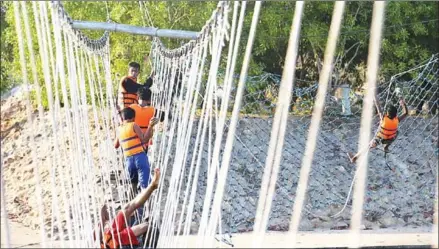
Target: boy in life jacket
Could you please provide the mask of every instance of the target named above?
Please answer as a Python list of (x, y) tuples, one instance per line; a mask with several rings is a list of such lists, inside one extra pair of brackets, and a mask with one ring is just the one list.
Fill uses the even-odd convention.
[[(142, 132), (146, 132), (149, 126), (150, 120), (157, 114), (157, 110), (151, 106), (151, 101), (152, 93), (150, 89), (145, 87), (143, 87), (138, 90), (139, 103), (130, 105), (130, 106), (135, 112), (135, 117), (134, 122), (141, 128)], [(152, 140), (142, 145), (146, 154), (148, 150), (148, 146), (152, 144)], [(164, 114), (165, 113), (161, 112), (160, 117), (160, 122), (163, 122), (164, 118)]]
[[(147, 222), (146, 222), (133, 226), (129, 226), (127, 222), (137, 209), (142, 207), (146, 201), (150, 198), (151, 195), (158, 187), (160, 176), (160, 171), (157, 167), (154, 171), (154, 175), (152, 181), (148, 187), (144, 189), (132, 200), (123, 207), (116, 215), (116, 216), (112, 222), (110, 222), (109, 209), (105, 204), (101, 210), (101, 220), (98, 224), (98, 228), (94, 232), (93, 236), (100, 241), (101, 248), (106, 248), (110, 249), (117, 248), (143, 248), (144, 242), (145, 240), (147, 248), (156, 248), (158, 240), (158, 229), (153, 233), (152, 224)], [(145, 238), (147, 234), (149, 237)]]
[(158, 122), (158, 118), (152, 118), (149, 123), (148, 128), (144, 133), (141, 129), (134, 121), (136, 112), (131, 108), (127, 107), (121, 111), (123, 122), (121, 126), (117, 130), (118, 134), (114, 145), (117, 150), (121, 145), (125, 159), (125, 168), (131, 181), (134, 193), (136, 192), (138, 183), (142, 189), (146, 188), (149, 180), (150, 168), (147, 156), (143, 149), (143, 144), (148, 142), (153, 135), (154, 127)]
[[(383, 116), (381, 109), (376, 99), (375, 98), (375, 103), (377, 111), (380, 117), (380, 129), (375, 138), (371, 141), (368, 149), (374, 149), (377, 145), (382, 144), (384, 145), (384, 150), (387, 154), (390, 145), (396, 140), (398, 132), (398, 127), (400, 122), (405, 119), (408, 113), (408, 110), (404, 100), (400, 99), (400, 104), (403, 109), (403, 114), (398, 117), (397, 113), (397, 109), (394, 105), (389, 105), (387, 109), (386, 114)], [(350, 153), (348, 153), (351, 162), (355, 163), (358, 157), (361, 155), (362, 151), (360, 151), (354, 156)]]
[(118, 89), (118, 101), (117, 108), (120, 110), (126, 107), (128, 107), (132, 104), (138, 103), (138, 97), (137, 93), (139, 88), (146, 87), (148, 88), (152, 86), (153, 82), (152, 75), (153, 77), (153, 73), (149, 76), (143, 85), (137, 83), (137, 78), (140, 72), (140, 67), (139, 63), (135, 62), (130, 62), (129, 65), (128, 76), (124, 77), (120, 82)]

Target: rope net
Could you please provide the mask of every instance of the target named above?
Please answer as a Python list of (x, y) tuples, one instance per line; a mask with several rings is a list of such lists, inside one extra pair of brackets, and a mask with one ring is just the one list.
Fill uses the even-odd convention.
[[(356, 166), (350, 163), (346, 153), (356, 151), (360, 132), (375, 133), (380, 121), (378, 115), (374, 115), (372, 130), (359, 130), (365, 100), (363, 93), (336, 86), (322, 92), (323, 99), (317, 99), (319, 88), (325, 80), (321, 78), (319, 83), (295, 79), (294, 74), (247, 76), (248, 68), (261, 2), (255, 3), (252, 22), (246, 47), (242, 47), (241, 35), (247, 6), (245, 2), (221, 2), (196, 38), (176, 49), (167, 49), (158, 37), (154, 39), (150, 55), (154, 71), (153, 106), (166, 114), (159, 126), (148, 154), (151, 169), (160, 168), (161, 174), (159, 188), (147, 203), (150, 225), (161, 233), (152, 237), (159, 247), (187, 247), (189, 234), (197, 237), (197, 246), (211, 247), (216, 239), (232, 245), (232, 241), (220, 235), (253, 231), (262, 232), (261, 241), (267, 230), (290, 231), (294, 200), (298, 195), (299, 174), (306, 158), (308, 135), (311, 131), (313, 110), (318, 110), (316, 102), (326, 99), (319, 122), (308, 182), (305, 187), (303, 209), (298, 229), (304, 231), (319, 229), (348, 229), (351, 222), (352, 191), (356, 177)], [(24, 84), (33, 86), (27, 93), (28, 129), (41, 136), (30, 136), (26, 153), (32, 157), (31, 166), (35, 183), (29, 187), (29, 212), (38, 212), (38, 224), (28, 224), (40, 228), (42, 247), (52, 247), (55, 240), (60, 240), (62, 247), (100, 247), (93, 235), (101, 218), (100, 209), (105, 203), (110, 209), (110, 220), (130, 199), (132, 194), (121, 151), (114, 149), (115, 128), (120, 124), (115, 101), (116, 88), (111, 77), (109, 32), (105, 32), (99, 40), (92, 40), (71, 26), (71, 20), (60, 2), (14, 2), (14, 6)], [(387, 157), (380, 149), (370, 150), (368, 158), (369, 167), (363, 208), (362, 223), (369, 228), (409, 225), (431, 225), (435, 208), (438, 156), (438, 55), (433, 55), (431, 59), (410, 70), (394, 75), (389, 82), (378, 84), (377, 96), (384, 108), (391, 104), (398, 106), (398, 100), (403, 96), (408, 106), (415, 109), (400, 125), (398, 138), (391, 146)], [(286, 57), (294, 64), (300, 30), (303, 2), (297, 2), (290, 43), (291, 53)], [(38, 47), (33, 46), (28, 19), (34, 17)], [(139, 2), (139, 6), (145, 14), (144, 22), (154, 26), (144, 3)], [(44, 158), (37, 153), (39, 149), (53, 151), (51, 158)], [(237, 56), (245, 50), (241, 69), (237, 68)], [(39, 112), (33, 112), (30, 96), (36, 100)], [(42, 109), (42, 98), (48, 99), (48, 112)], [(338, 10), (337, 20), (341, 22), (344, 4)], [(41, 62), (44, 75), (38, 75), (36, 67)], [(2, 180), (2, 195), (10, 195)], [(328, 52), (327, 62), (330, 66), (334, 53)], [(335, 37), (327, 40), (336, 43), (338, 31), (334, 31)], [(10, 171), (13, 166), (4, 164), (3, 168)], [(45, 128), (44, 123), (50, 123), (50, 129)], [(325, 73), (330, 78), (330, 70)]]

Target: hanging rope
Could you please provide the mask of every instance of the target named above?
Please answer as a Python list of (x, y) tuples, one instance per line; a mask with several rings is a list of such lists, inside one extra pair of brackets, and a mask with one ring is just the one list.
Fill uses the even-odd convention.
[[(371, 128), (373, 113), (374, 100), (376, 85), (376, 79), (379, 67), (379, 54), (381, 43), (381, 37), (384, 20), (385, 2), (374, 2), (373, 13), (371, 28), (371, 34), (369, 48), (367, 79), (367, 90), (365, 98), (364, 98), (359, 141), (359, 148), (364, 148), (369, 145), (370, 137), (369, 132)], [(357, 165), (358, 177), (355, 184), (353, 200), (351, 224), (351, 235), (352, 246), (355, 247), (359, 246), (360, 234), (360, 229), (362, 218), (365, 186), (367, 175), (367, 167), (368, 163), (367, 159), (368, 155), (368, 151), (360, 156)]]
[[(298, 134), (310, 127), (306, 145), (294, 140), (294, 146), (303, 146), (305, 150), (289, 231), (295, 236), (298, 231), (303, 209), (312, 216), (312, 206), (306, 206), (305, 197), (314, 154), (319, 145), (337, 145), (346, 151), (342, 141), (328, 140), (323, 134), (359, 124), (333, 115), (320, 129), (321, 120), (326, 110), (322, 107), (334, 104), (330, 98), (326, 104), (328, 80), (344, 8), (344, 2), (336, 2), (320, 83), (311, 83), (305, 88), (293, 87), (294, 71), (284, 73), (282, 80), (274, 76), (248, 77), (247, 72), (262, 2), (256, 2), (240, 76), (236, 76), (235, 71), (246, 11), (246, 2), (233, 2), (233, 12), (231, 2), (221, 1), (197, 38), (176, 49), (168, 50), (158, 38), (154, 38), (150, 53), (154, 75), (153, 105), (159, 112), (163, 111), (166, 117), (153, 138), (153, 144), (148, 152), (151, 168), (160, 167), (162, 174), (160, 187), (145, 206), (152, 229), (146, 235), (161, 247), (190, 247), (189, 236), (196, 234), (198, 246), (213, 247), (217, 241), (231, 245), (230, 241), (215, 237), (229, 232), (242, 221), (255, 228), (254, 246), (262, 245), (272, 212), (272, 202), (278, 192), (286, 197), (291, 189), (284, 186), (278, 180), (282, 155), (302, 161), (286, 149), (287, 124), (293, 95), (309, 98), (312, 118), (301, 123), (293, 132)], [(116, 117), (113, 83), (111, 76), (109, 32), (96, 41), (71, 28), (71, 20), (60, 3), (32, 3), (39, 53), (39, 57), (35, 59), (25, 2), (14, 5), (24, 85), (28, 85), (26, 61), (21, 24), (23, 18), (34, 87), (36, 91), (40, 123), (47, 117), (50, 127), (43, 133), (47, 142), (42, 145), (44, 150), (53, 151), (53, 157), (44, 162), (33, 150), (34, 136), (30, 142), (36, 184), (36, 200), (40, 214), (41, 231), (44, 245), (48, 245), (47, 232), (53, 238), (59, 236), (62, 246), (77, 247), (100, 247), (99, 241), (94, 240), (93, 232), (104, 233), (103, 227), (97, 230), (97, 225), (102, 219), (100, 212), (103, 203), (109, 207), (111, 221), (115, 217), (117, 209), (126, 203), (131, 190), (127, 174), (122, 168), (123, 158), (120, 152), (114, 150), (111, 140), (119, 123)], [(270, 144), (255, 152), (256, 145), (247, 144), (238, 124), (245, 112), (247, 97), (244, 93), (251, 80), (279, 82), (277, 108), (274, 119)], [(378, 98), (387, 105), (394, 102), (398, 95), (393, 88), (398, 87), (404, 91), (416, 89), (422, 92), (411, 95), (406, 101), (412, 105), (424, 101), (432, 102), (437, 90), (431, 90), (427, 95), (425, 86), (416, 86), (414, 82), (432, 82), (437, 74), (437, 59), (415, 69), (421, 72), (410, 82), (405, 82), (400, 75), (395, 76)], [(237, 158), (262, 170), (265, 157), (265, 170), (258, 199), (257, 210), (247, 210), (243, 206), (239, 211), (243, 218), (237, 218), (234, 203), (243, 199), (233, 188), (246, 186), (234, 165)], [(343, 212), (349, 201), (353, 182), (357, 181), (355, 191), (352, 233), (358, 233), (364, 189), (368, 152), (360, 159), (346, 200), (340, 195), (339, 202), (345, 201), (343, 208), (335, 216)], [(297, 2), (285, 68), (294, 68), (304, 2)], [(373, 47), (382, 22), (383, 10), (377, 14), (377, 2), (373, 19), (368, 81), (373, 81), (379, 48)], [(369, 83), (363, 112), (361, 133), (369, 133), (372, 123), (372, 107), (369, 99), (376, 86)], [(422, 126), (411, 119), (403, 124), (402, 135)], [(139, 0), (139, 7), (144, 14), (143, 24), (154, 25), (145, 4)], [(36, 67), (43, 64), (44, 92), (40, 93)], [(42, 96), (47, 96), (49, 112), (42, 112)], [(360, 149), (367, 145), (370, 136), (361, 135)], [(28, 102), (28, 119), (33, 127), (32, 105)], [(400, 159), (410, 157), (397, 150), (391, 154)], [(253, 171), (253, 185), (259, 187), (258, 172)], [(44, 189), (39, 181), (47, 181), (51, 187)], [(227, 109), (233, 100), (234, 106), (231, 116)], [(414, 145), (419, 152), (427, 142)], [(431, 157), (430, 152), (421, 152), (419, 156)], [(230, 178), (239, 183), (234, 186), (229, 186)], [(421, 125), (430, 125), (434, 121), (424, 120)], [(316, 153), (316, 159), (325, 162), (324, 158)], [(110, 12), (106, 1), (107, 22)], [(255, 214), (255, 223), (247, 222)], [(328, 201), (320, 200), (325, 205), (333, 204)], [(388, 164), (388, 158), (386, 153), (383, 160)], [(39, 177), (47, 171), (48, 177)], [(238, 85), (233, 85), (238, 77)], [(398, 139), (395, 144), (404, 142)], [(315, 103), (313, 95), (317, 92)]]
[(295, 245), (298, 230), (300, 222), (303, 205), (308, 184), (308, 180), (311, 169), (317, 138), (319, 134), (319, 130), (324, 108), (330, 77), (332, 74), (332, 67), (336, 50), (338, 38), (342, 23), (345, 5), (344, 1), (338, 1), (335, 4), (328, 37), (322, 69), (319, 80), (319, 86), (314, 106), (306, 147), (300, 171), (299, 181), (297, 189), (289, 231), (292, 235), (292, 244)]

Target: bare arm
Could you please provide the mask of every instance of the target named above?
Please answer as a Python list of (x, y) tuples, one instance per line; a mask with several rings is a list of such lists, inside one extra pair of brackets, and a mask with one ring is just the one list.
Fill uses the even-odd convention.
[(136, 124), (134, 124), (133, 128), (137, 136), (138, 136), (142, 143), (144, 143), (148, 141), (148, 140), (145, 139), (148, 137), (144, 136), (147, 134), (145, 133), (143, 133), (140, 127)]
[(383, 116), (382, 111), (377, 98), (376, 97), (375, 95), (374, 97), (374, 101), (378, 115), (379, 115), (381, 121), (383, 118)]
[(152, 118), (148, 127), (148, 128), (145, 133), (143, 133), (140, 127), (136, 124), (133, 125), (134, 130), (140, 139), (142, 143), (146, 143), (150, 140), (153, 135), (154, 131), (154, 126), (158, 123), (158, 119), (156, 118)]
[(118, 149), (120, 145), (119, 140), (118, 138), (115, 138), (114, 142), (114, 146), (117, 150)]
[(149, 125), (146, 131), (145, 130), (144, 138), (145, 136), (145, 141), (141, 141), (144, 143), (147, 143), (152, 137), (154, 133), (154, 127), (150, 125)]
[(123, 210), (125, 217), (130, 217), (134, 211), (143, 205), (150, 197), (154, 190), (158, 189), (158, 185), (160, 177), (160, 171), (157, 167), (154, 171), (154, 175), (153, 179), (151, 183), (147, 188), (142, 190), (136, 197), (125, 206)]
[(154, 133), (154, 129), (155, 125), (160, 121), (157, 118), (153, 117), (150, 121), (148, 128), (145, 133), (145, 136), (147, 140), (145, 141), (147, 142), (151, 139)]
[(402, 115), (398, 117), (399, 121), (401, 121), (406, 118), (408, 113), (408, 109), (406, 104), (404, 100), (402, 98), (400, 101), (400, 105), (401, 105), (403, 109), (403, 113)]
[(119, 130), (119, 128), (117, 128), (116, 131), (116, 136), (115, 136), (116, 138), (114, 140), (114, 146), (117, 150), (119, 148), (120, 144), (118, 136)]

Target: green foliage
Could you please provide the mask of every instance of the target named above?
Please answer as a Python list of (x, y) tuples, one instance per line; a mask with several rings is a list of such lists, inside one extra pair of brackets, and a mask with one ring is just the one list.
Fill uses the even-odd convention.
[(1, 1), (0, 4), (0, 30), (1, 34), (0, 39), (0, 80), (1, 84), (0, 85), (0, 92), (3, 93), (8, 90), (14, 85), (13, 78), (8, 75), (11, 70), (9, 62), (13, 61), (13, 53), (10, 52), (13, 46), (13, 45), (10, 41), (10, 36), (6, 31), (9, 26), (6, 16), (8, 8), (11, 4), (9, 2), (5, 2)]
[[(439, 52), (437, 45), (439, 43), (437, 2), (412, 2), (392, 1), (387, 4), (385, 24), (381, 53), (380, 82), (385, 82), (394, 74), (414, 66), (427, 59), (433, 54)], [(95, 2), (91, 1), (67, 1), (63, 3), (72, 19), (103, 22), (107, 21), (107, 15), (113, 22), (141, 26), (153, 26), (161, 28), (199, 31), (210, 17), (217, 5), (217, 1), (144, 1), (141, 6), (138, 1), (131, 2), (121, 1)], [(361, 88), (365, 80), (371, 19), (372, 15), (373, 2), (347, 2), (337, 49), (337, 55), (332, 84), (349, 84), (355, 88)], [(281, 74), (283, 70), (284, 60), (288, 44), (288, 40), (296, 3), (292, 1), (268, 1), (263, 3), (249, 70), (249, 75), (257, 75), (266, 72)], [(296, 82), (296, 87), (306, 87), (308, 83), (317, 81), (325, 49), (334, 6), (334, 2), (318, 2), (310, 1), (305, 4), (296, 72), (296, 77), (303, 80)], [(152, 38), (122, 33), (112, 33), (110, 37), (111, 50), (110, 60), (114, 85), (127, 73), (127, 65), (131, 60), (142, 63), (140, 81), (144, 81), (150, 72), (150, 65), (144, 62), (144, 56), (150, 52)], [(1, 2), (0, 22), (1, 26), (1, 93), (17, 82), (21, 82), (21, 71), (19, 63), (17, 37), (15, 33), (14, 15), (11, 2)], [(27, 3), (29, 18), (32, 31), (33, 45), (37, 62), (39, 84), (45, 88), (44, 78), (35, 27), (32, 4)], [(240, 46), (240, 52), (235, 72), (239, 74), (246, 44), (253, 12), (254, 3), (249, 1)], [(255, 93), (254, 98), (264, 98), (272, 83), (267, 82), (257, 85), (247, 85), (246, 92), (250, 94)], [(173, 48), (180, 46), (186, 40), (172, 39), (162, 39), (166, 46)], [(92, 38), (99, 38), (103, 31), (83, 31)], [(276, 97), (263, 105), (271, 109)], [(225, 66), (227, 50), (220, 62)], [(310, 104), (298, 102), (296, 107)], [(30, 78), (31, 67), (27, 69)], [(30, 56), (26, 53), (27, 61)]]

